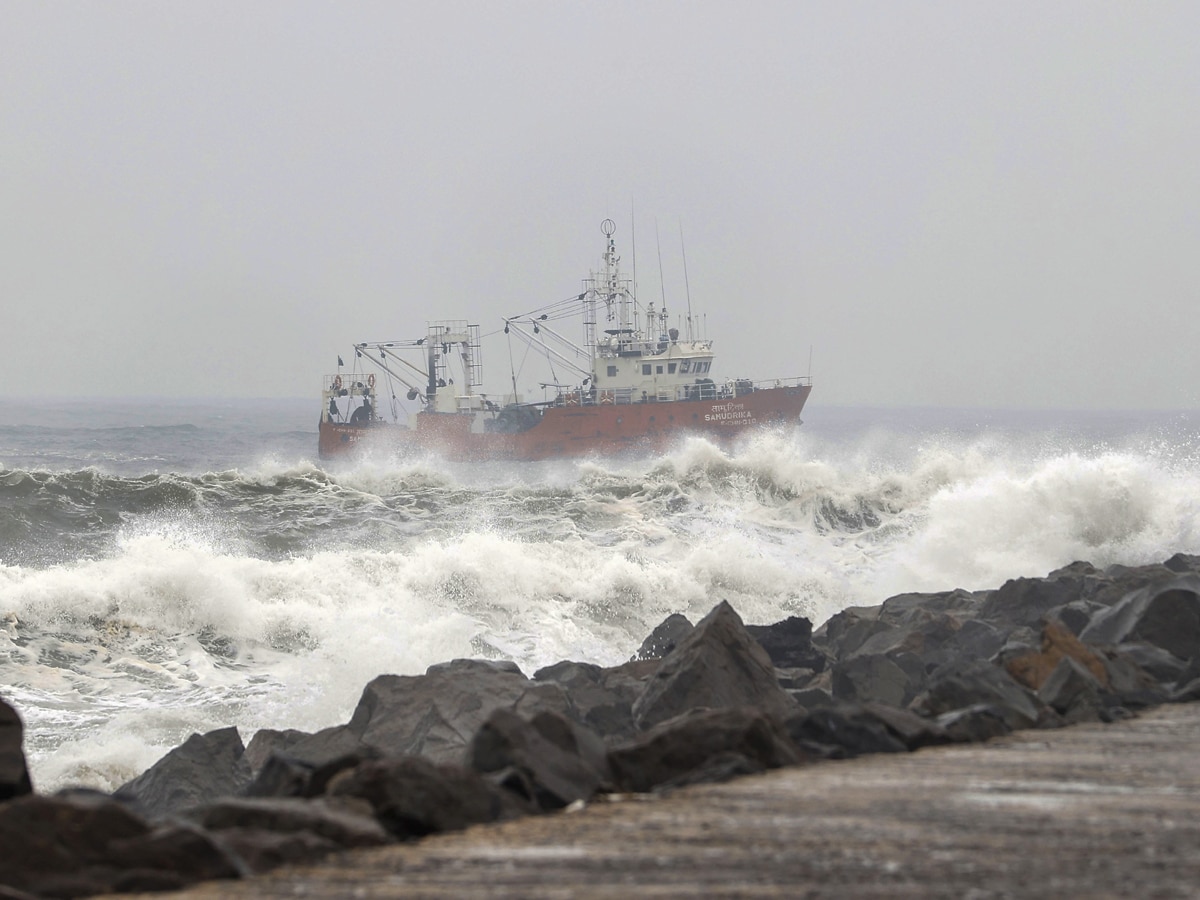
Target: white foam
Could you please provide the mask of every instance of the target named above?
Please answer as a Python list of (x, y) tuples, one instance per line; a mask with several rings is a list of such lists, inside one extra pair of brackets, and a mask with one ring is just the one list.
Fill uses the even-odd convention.
[(448, 658), (483, 655), (513, 659), (527, 672), (564, 658), (610, 664), (626, 659), (657, 621), (676, 611), (696, 620), (727, 598), (748, 622), (764, 623), (797, 613), (819, 622), (848, 605), (874, 604), (899, 591), (995, 587), (1011, 576), (1038, 576), (1080, 558), (1100, 564), (1154, 562), (1175, 551), (1200, 553), (1200, 463), (1178, 443), (1082, 448), (1043, 440), (1012, 443), (992, 436), (902, 436), (877, 430), (847, 444), (787, 433), (763, 435), (728, 453), (701, 439), (687, 440), (660, 461), (574, 462), (485, 468), (449, 466), (432, 459), (401, 463), (379, 457), (329, 470), (266, 458), (253, 468), (204, 476), (201, 481), (271, 488), (291, 484), (287, 514), (339, 515), (347, 524), (290, 558), (259, 559), (235, 513), (163, 513), (130, 521), (105, 556), (42, 569), (0, 566), (0, 651), (7, 693), (26, 717), (30, 755), (40, 789), (78, 781), (113, 788), (192, 732), (236, 724), (246, 739), (262, 727), (315, 729), (348, 720), (364, 685), (380, 673), (413, 674)]

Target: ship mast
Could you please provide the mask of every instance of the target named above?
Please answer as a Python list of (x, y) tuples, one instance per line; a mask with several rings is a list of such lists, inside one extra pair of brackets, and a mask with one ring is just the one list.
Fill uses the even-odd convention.
[(636, 328), (631, 291), (627, 279), (622, 279), (619, 267), (620, 258), (615, 249), (616, 222), (606, 218), (601, 225), (601, 229), (607, 240), (603, 261), (603, 273), (594, 273), (585, 281), (585, 291), (582, 298), (584, 307), (585, 342), (589, 354), (592, 372), (595, 367), (599, 343), (598, 324), (599, 303), (603, 305), (605, 322), (610, 326), (604, 330), (610, 334), (616, 334), (616, 343), (627, 343), (633, 339)]

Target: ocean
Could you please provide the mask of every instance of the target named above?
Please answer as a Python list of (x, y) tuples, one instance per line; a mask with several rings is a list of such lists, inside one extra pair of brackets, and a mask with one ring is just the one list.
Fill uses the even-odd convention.
[(817, 625), (848, 605), (873, 605), (898, 592), (994, 588), (1013, 576), (1040, 576), (1080, 558), (1099, 565), (1159, 562), (1175, 552), (1200, 553), (1200, 412), (1054, 412), (823, 407), (816, 397), (799, 429), (758, 434), (728, 451), (693, 437), (657, 458), (479, 465), (381, 457), (323, 464), (316, 459), (316, 401), (0, 401), (0, 692), (25, 718), (27, 756), (38, 791), (79, 784), (112, 791), (193, 733), (236, 724), (247, 742), (260, 727), (315, 729), (347, 721), (366, 682), (382, 673), (415, 674), (436, 662), (467, 656), (514, 660), (526, 673), (565, 658), (608, 665), (627, 660), (655, 624), (676, 611), (696, 620), (725, 598), (752, 624), (805, 615)]

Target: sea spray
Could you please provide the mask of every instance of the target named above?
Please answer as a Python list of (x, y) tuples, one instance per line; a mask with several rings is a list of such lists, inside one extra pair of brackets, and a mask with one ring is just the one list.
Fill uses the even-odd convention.
[(321, 466), (312, 461), (312, 434), (272, 420), (254, 433), (249, 414), (225, 425), (211, 417), (195, 428), (120, 429), (112, 460), (102, 450), (114, 435), (98, 427), (7, 428), (0, 460), (0, 656), (6, 695), (24, 714), (33, 773), (43, 791), (74, 782), (113, 788), (193, 732), (233, 724), (248, 738), (260, 727), (318, 728), (346, 721), (365, 683), (380, 673), (410, 674), (463, 655), (513, 659), (527, 672), (564, 658), (610, 664), (627, 659), (654, 625), (675, 611), (697, 620), (725, 599), (751, 624), (802, 614), (818, 624), (847, 605), (872, 605), (901, 590), (992, 589), (1013, 576), (1039, 575), (1083, 557), (1098, 565), (1147, 563), (1180, 551), (1200, 554), (1200, 462), (1191, 418), (1163, 414), (1119, 419), (1008, 414), (854, 411), (814, 411), (803, 429), (761, 433), (728, 452), (693, 437), (660, 458), (470, 465), (382, 456)]

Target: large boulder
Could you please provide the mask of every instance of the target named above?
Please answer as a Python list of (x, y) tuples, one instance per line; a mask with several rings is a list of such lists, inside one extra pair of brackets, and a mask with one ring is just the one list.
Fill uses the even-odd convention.
[(1164, 567), (1178, 573), (1185, 574), (1200, 574), (1200, 555), (1177, 553), (1163, 563)]
[(982, 705), (989, 705), (998, 711), (1011, 731), (1054, 722), (1053, 716), (1045, 716), (1046, 707), (1027, 689), (1017, 682), (999, 667), (985, 661), (977, 661), (960, 667), (950, 667), (933, 675), (926, 691), (913, 702), (912, 709), (920, 715), (933, 718), (955, 710)]
[(292, 759), (299, 760), (314, 766), (321, 766), (355, 754), (381, 753), (379, 749), (368, 744), (356, 730), (344, 724), (325, 728), (312, 734), (303, 735), (292, 741), (288, 741), (282, 754)]
[(950, 614), (968, 616), (976, 615), (984, 595), (959, 589), (929, 593), (912, 592), (891, 596), (879, 608), (879, 619), (892, 625), (901, 625), (911, 621), (914, 614), (922, 618), (931, 614)]
[(1064, 574), (1057, 577), (1037, 578), (1018, 578), (1006, 582), (984, 600), (979, 609), (979, 617), (996, 624), (1010, 628), (1021, 626), (1037, 626), (1049, 611), (1077, 600), (1082, 596), (1082, 576)]
[(805, 715), (792, 716), (787, 723), (787, 731), (792, 740), (802, 749), (808, 749), (817, 755), (839, 758), (852, 758), (858, 755), (885, 752), (906, 752), (909, 748), (888, 726), (886, 722), (863, 707), (855, 704), (841, 704), (832, 707), (815, 710)]
[[(609, 760), (618, 788), (643, 793), (669, 784), (692, 783), (702, 780), (716, 780), (740, 770), (755, 771), (794, 764), (800, 760), (783, 724), (774, 716), (760, 709), (743, 707), (695, 710), (659, 724), (633, 741), (609, 751)], [(704, 772), (709, 778), (697, 777)]]
[(246, 746), (243, 757), (249, 766), (252, 774), (256, 776), (270, 757), (276, 754), (286, 754), (292, 746), (310, 737), (309, 733), (292, 729), (284, 730), (260, 729)]
[(881, 606), (873, 607), (848, 607), (833, 615), (815, 631), (812, 637), (813, 644), (824, 652), (829, 659), (836, 660), (847, 658), (859, 649), (864, 642), (874, 635), (891, 630), (892, 625), (879, 619)]
[(246, 872), (240, 862), (208, 835), (192, 827), (175, 823), (156, 829), (126, 805), (98, 792), (75, 791), (56, 796), (25, 795), (0, 806), (0, 885), (37, 896), (76, 897), (100, 893), (176, 889), (201, 880), (239, 877)]
[(643, 730), (694, 709), (751, 706), (758, 707), (782, 719), (795, 709), (795, 701), (778, 684), (773, 666), (766, 652), (747, 632), (739, 616), (727, 602), (722, 602), (699, 623), (660, 664), (633, 707), (635, 723)]
[(1085, 668), (1103, 689), (1108, 687), (1108, 677), (1104, 661), (1100, 654), (1075, 637), (1074, 633), (1059, 622), (1051, 620), (1044, 622), (1040, 648), (1036, 651), (1021, 653), (1006, 660), (1004, 664), (1006, 671), (1015, 679), (1033, 691), (1038, 691), (1064, 658), (1072, 659)]
[(642, 693), (649, 678), (658, 668), (659, 660), (655, 658), (626, 663), (619, 666), (604, 668), (593, 664), (563, 661), (539, 670), (533, 675), (534, 681), (558, 684), (566, 691), (572, 718), (590, 728), (606, 740), (615, 741), (625, 740), (636, 733), (632, 710), (633, 704)]
[(1163, 648), (1139, 642), (1131, 642), (1118, 645), (1115, 651), (1138, 667), (1150, 678), (1163, 686), (1177, 683), (1187, 668), (1187, 660), (1181, 659)]
[(907, 706), (924, 687), (925, 675), (921, 660), (910, 653), (896, 652), (892, 653), (858, 653), (833, 665), (831, 686), (833, 699), (848, 702), (876, 702), (898, 707)]
[(338, 775), (330, 784), (328, 794), (334, 798), (359, 798), (369, 803), (376, 818), (394, 838), (411, 839), (434, 833), (461, 829), (471, 825), (511, 818), (532, 810), (505, 791), (492, 785), (477, 772), (454, 765), (437, 765), (424, 758), (410, 756), (369, 761)]
[(746, 630), (766, 651), (776, 669), (805, 669), (820, 673), (825, 667), (826, 658), (823, 652), (812, 645), (812, 623), (808, 618), (792, 616), (773, 624), (760, 626), (746, 625)]
[(590, 800), (597, 792), (611, 790), (611, 777), (603, 743), (596, 735), (557, 714), (542, 711), (531, 723), (509, 710), (498, 709), (494, 711), (473, 738), (469, 754), (469, 765), (483, 774), (502, 773), (504, 786), (512, 788), (543, 810), (559, 809), (577, 800)]
[(308, 864), (343, 848), (338, 843), (308, 831), (279, 832), (260, 828), (235, 826), (221, 830), (218, 836), (220, 843), (244, 865), (250, 874), (258, 874), (286, 864)]
[(867, 702), (861, 705), (862, 714), (878, 719), (909, 751), (924, 747), (948, 743), (951, 739), (936, 721), (924, 718), (906, 709), (900, 709), (883, 704)]
[(0, 802), (16, 797), (31, 793), (32, 785), (23, 751), (23, 724), (17, 711), (5, 702), (0, 699)]
[(1200, 575), (1189, 574), (1162, 579), (1129, 594), (1113, 606), (1096, 616), (1079, 637), (1087, 643), (1115, 645), (1131, 641), (1141, 641), (1163, 648), (1183, 661), (1200, 654)]
[(432, 667), (423, 676), (379, 676), (367, 685), (347, 727), (351, 734), (389, 756), (419, 755), (440, 763), (461, 762), (472, 737), (494, 710), (505, 709), (531, 716), (542, 709), (569, 715), (569, 699), (559, 684), (532, 681), (513, 666), (505, 666), (479, 660), (458, 660)]
[(1165, 702), (1170, 692), (1168, 685), (1157, 680), (1137, 663), (1135, 658), (1118, 648), (1101, 648), (1101, 656), (1105, 666), (1107, 699), (1122, 706), (1132, 709), (1154, 706)]
[(316, 797), (324, 793), (330, 781), (340, 772), (381, 756), (380, 751), (367, 745), (361, 748), (326, 761), (313, 762), (278, 753), (270, 756), (255, 778), (242, 792), (248, 797)]
[(1037, 691), (1038, 698), (1059, 713), (1068, 724), (1098, 720), (1105, 717), (1104, 713), (1109, 704), (1104, 701), (1105, 687), (1088, 668), (1069, 656), (1063, 656)]
[(695, 626), (683, 614), (675, 613), (670, 615), (652, 631), (632, 657), (631, 661), (659, 659), (669, 654), (675, 647)]
[(1013, 729), (1008, 723), (1006, 716), (1000, 708), (988, 703), (980, 703), (946, 712), (938, 716), (935, 721), (936, 725), (951, 741), (960, 743), (981, 742), (1011, 733)]
[(283, 834), (303, 833), (331, 843), (339, 848), (355, 848), (377, 846), (390, 842), (390, 837), (376, 820), (368, 803), (353, 798), (324, 798), (308, 799), (281, 797), (263, 798), (227, 798), (189, 809), (186, 818), (211, 832), (219, 833), (229, 829), (252, 830)]
[(182, 745), (172, 750), (145, 772), (120, 787), (113, 795), (116, 799), (133, 804), (139, 811), (154, 819), (163, 818), (186, 808), (236, 794), (252, 780), (250, 768), (244, 757), (244, 747), (237, 728), (229, 727), (202, 734), (194, 734)]

